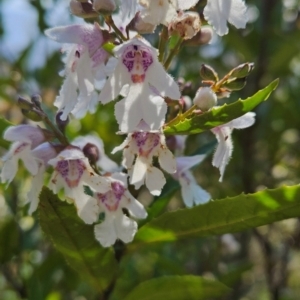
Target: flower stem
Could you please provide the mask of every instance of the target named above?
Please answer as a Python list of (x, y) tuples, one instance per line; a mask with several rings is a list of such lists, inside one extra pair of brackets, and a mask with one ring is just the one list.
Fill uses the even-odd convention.
[(167, 70), (169, 67), (171, 63), (173, 58), (177, 55), (183, 42), (183, 40), (184, 39), (180, 38), (177, 43), (171, 51), (170, 51), (168, 56), (164, 64), (165, 69)]
[(55, 126), (44, 112), (43, 111), (42, 117), (45, 124), (49, 126), (55, 135), (58, 140), (64, 145), (69, 145), (69, 141), (68, 140), (60, 130)]
[(168, 28), (165, 26), (164, 26), (160, 34), (159, 44), (158, 46), (159, 54), (158, 58), (160, 62), (163, 62), (165, 51), (165, 47), (168, 40)]
[(128, 37), (127, 39), (115, 24), (113, 20), (111, 15), (105, 17), (105, 21), (107, 24), (107, 25), (111, 26), (119, 38), (123, 41), (127, 41), (128, 39)]
[(182, 114), (183, 113), (180, 113), (173, 119), (164, 125), (166, 127), (168, 127), (179, 122), (180, 121), (182, 121), (192, 114), (193, 112), (197, 107), (198, 106), (194, 105), (192, 107), (187, 110), (187, 111)]

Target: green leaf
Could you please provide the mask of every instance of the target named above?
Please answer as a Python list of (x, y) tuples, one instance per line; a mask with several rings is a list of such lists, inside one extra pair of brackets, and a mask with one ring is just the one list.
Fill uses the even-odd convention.
[(238, 196), (214, 201), (188, 209), (188, 208), (166, 213), (143, 226), (136, 235), (135, 242), (128, 247), (134, 249), (141, 244), (166, 241), (173, 241), (178, 239), (209, 236), (241, 231), (286, 219), (300, 216), (300, 185), (282, 187), (271, 190), (266, 189), (253, 194), (242, 194)]
[(152, 279), (142, 283), (135, 288), (124, 300), (148, 300), (157, 299), (180, 300), (184, 299), (193, 300), (209, 300), (226, 295), (231, 290), (223, 284), (219, 282), (213, 280), (205, 279), (197, 276), (188, 275), (184, 276), (167, 276), (159, 278)]
[(10, 260), (13, 256), (20, 252), (20, 241), (21, 237), (20, 230), (18, 226), (18, 225), (14, 219), (9, 219), (0, 224), (0, 263), (3, 263)]
[(44, 187), (40, 195), (39, 211), (40, 213), (40, 222), (42, 229), (48, 238), (50, 238), (56, 249), (62, 253), (70, 266), (75, 270), (81, 274), (83, 278), (89, 281), (99, 292), (103, 292), (110, 284), (116, 274), (117, 266), (112, 249), (102, 248), (99, 243), (95, 240), (93, 226), (84, 224), (82, 220), (77, 215), (74, 205), (69, 204), (58, 199), (48, 188)]
[(0, 118), (0, 146), (6, 149), (8, 149), (10, 144), (8, 141), (4, 140), (2, 136), (3, 136), (4, 131), (10, 126), (14, 125), (10, 123), (10, 122), (3, 118)]
[(259, 91), (254, 95), (244, 100), (240, 99), (233, 103), (228, 105), (226, 104), (220, 107), (213, 108), (206, 112), (191, 118), (188, 118), (182, 121), (178, 120), (175, 120), (165, 127), (164, 132), (166, 134), (194, 134), (202, 132), (227, 123), (232, 120), (237, 118), (254, 109), (255, 107), (268, 98), (272, 91), (275, 90), (280, 80), (276, 79), (265, 88)]

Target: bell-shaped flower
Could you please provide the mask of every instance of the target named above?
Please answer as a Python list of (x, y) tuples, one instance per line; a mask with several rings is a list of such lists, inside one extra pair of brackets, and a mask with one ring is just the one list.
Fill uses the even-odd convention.
[(56, 193), (63, 188), (65, 193), (65, 196), (73, 200), (78, 210), (78, 215), (82, 218), (84, 222), (90, 224), (94, 222), (94, 216), (97, 211), (97, 205), (92, 206), (94, 209), (94, 215), (81, 213), (82, 211), (87, 204), (89, 197), (84, 191), (84, 186), (87, 186), (101, 193), (104, 193), (109, 190), (109, 183), (105, 178), (96, 174), (90, 165), (87, 159), (79, 148), (70, 146), (61, 152), (55, 158), (50, 160), (48, 163), (54, 167), (54, 172), (51, 178), (50, 183), (52, 189)]
[(62, 51), (66, 52), (65, 65), (65, 69), (63, 73), (65, 80), (61, 88), (60, 93), (54, 104), (62, 112), (61, 119), (65, 121), (70, 111), (78, 118), (83, 117), (87, 111), (94, 112), (97, 104), (98, 95), (95, 88), (102, 88), (106, 75), (105, 64), (110, 55), (101, 47), (106, 42), (106, 32), (101, 29), (98, 23), (92, 24), (88, 24), (64, 26), (52, 28), (45, 31), (45, 34), (52, 39), (61, 43), (74, 44), (64, 46)]
[(176, 172), (176, 161), (171, 151), (166, 146), (165, 136), (160, 132), (152, 132), (139, 131), (132, 133), (130, 133), (123, 143), (111, 152), (114, 153), (123, 149), (123, 158), (122, 165), (127, 168), (130, 176), (130, 184), (134, 185), (137, 190), (145, 183), (151, 194), (156, 196), (160, 195), (162, 189), (166, 182), (163, 172), (158, 168), (153, 166), (153, 158), (158, 156), (158, 161), (162, 169), (171, 174)]
[(110, 189), (104, 193), (95, 193), (93, 197), (97, 199), (97, 204), (99, 208), (98, 213), (105, 212), (105, 218), (103, 222), (95, 226), (95, 233), (96, 239), (100, 242), (103, 247), (108, 247), (114, 244), (117, 239), (121, 239), (124, 243), (128, 243), (132, 241), (137, 230), (137, 223), (132, 219), (125, 215), (123, 210), (126, 209), (131, 217), (142, 219), (147, 218), (147, 213), (143, 205), (132, 196), (128, 190), (127, 185), (127, 175), (122, 173), (114, 173), (111, 177), (107, 177), (110, 183)]
[(139, 3), (144, 9), (141, 10), (141, 15), (143, 19), (144, 17), (145, 22), (150, 23), (155, 25), (162, 24), (167, 26), (171, 22), (173, 18), (177, 16), (177, 10), (186, 10), (190, 8), (196, 4), (200, 0), (139, 0)]
[(36, 175), (38, 171), (38, 162), (33, 155), (31, 150), (39, 145), (45, 141), (47, 137), (47, 133), (43, 129), (29, 125), (21, 125), (17, 126), (12, 126), (6, 129), (4, 133), (3, 138), (8, 141), (13, 142), (10, 147), (9, 151), (1, 158), (4, 163), (1, 173), (1, 181), (8, 184), (12, 181), (16, 174), (18, 169), (18, 162), (20, 158), (22, 160), (26, 168), (32, 175)]
[(118, 62), (113, 74), (107, 80), (100, 94), (99, 100), (104, 104), (108, 103), (117, 97), (125, 85), (129, 85), (126, 97), (116, 104), (115, 109), (115, 113), (121, 132), (133, 132), (142, 119), (149, 126), (151, 130), (158, 130), (164, 121), (166, 111), (167, 107), (162, 97), (168, 97), (172, 99), (180, 99), (180, 94), (179, 87), (171, 76), (167, 74), (163, 67), (157, 59), (157, 50), (150, 45), (146, 40), (141, 37), (135, 37), (129, 41), (115, 48), (115, 54), (118, 59)]
[(177, 180), (178, 180), (181, 186), (181, 192), (182, 198), (184, 202), (187, 207), (192, 207), (194, 204), (197, 205), (206, 203), (211, 198), (210, 194), (203, 189), (199, 186), (190, 169), (195, 166), (202, 162), (206, 155), (194, 155), (196, 156), (184, 157), (186, 156), (180, 157), (176, 157), (177, 167), (177, 172), (172, 176)]
[(245, 28), (246, 24), (248, 21), (247, 11), (247, 7), (244, 0), (208, 0), (206, 6), (203, 11), (204, 17), (208, 22), (216, 31), (218, 35), (222, 36), (228, 33), (227, 21), (233, 25), (237, 28)]
[(214, 128), (211, 131), (215, 134), (218, 141), (218, 145), (214, 154), (212, 162), (212, 165), (220, 169), (220, 177), (219, 181), (222, 182), (225, 168), (229, 161), (231, 157), (233, 149), (233, 145), (231, 135), (233, 129), (241, 129), (246, 128), (252, 126), (255, 122), (255, 112), (248, 112), (242, 116), (231, 121), (227, 123)]
[(76, 138), (76, 139), (72, 141), (72, 145), (79, 147), (83, 152), (90, 160), (95, 162), (95, 165), (105, 172), (109, 172), (111, 173), (116, 172), (120, 169), (118, 165), (105, 154), (103, 141), (97, 136), (95, 135), (88, 135), (86, 136), (80, 136)]

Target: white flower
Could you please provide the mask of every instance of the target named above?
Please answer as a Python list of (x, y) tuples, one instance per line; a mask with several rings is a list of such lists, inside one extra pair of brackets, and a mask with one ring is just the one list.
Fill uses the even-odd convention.
[(121, 239), (124, 243), (128, 243), (132, 241), (137, 230), (137, 223), (133, 220), (125, 215), (123, 211), (124, 208), (128, 210), (130, 216), (140, 219), (143, 219), (147, 217), (147, 213), (142, 204), (137, 201), (129, 192), (127, 188), (127, 175), (122, 173), (116, 173), (107, 178), (110, 182), (110, 189), (105, 193), (95, 193), (94, 196), (97, 200), (97, 203), (99, 207), (99, 212), (105, 212), (105, 219), (102, 223), (95, 226), (95, 233), (96, 239), (100, 242), (103, 247), (108, 247), (114, 244), (117, 239)]
[(248, 18), (246, 11), (247, 11), (247, 7), (245, 4), (244, 0), (208, 0), (203, 12), (205, 18), (208, 22), (216, 31), (218, 35), (222, 36), (228, 33), (227, 21), (233, 25), (238, 28), (245, 28)]
[(82, 151), (75, 147), (69, 146), (64, 150), (55, 158), (50, 160), (48, 163), (54, 167), (54, 171), (50, 183), (53, 190), (56, 194), (63, 187), (66, 196), (74, 201), (78, 211), (78, 215), (82, 218), (85, 223), (92, 224), (96, 219), (97, 207), (95, 202), (92, 206), (94, 209), (94, 214), (85, 214), (81, 212), (87, 204), (89, 197), (84, 191), (84, 186), (88, 186), (97, 192), (104, 193), (109, 190), (109, 183), (105, 178), (96, 174), (89, 164), (88, 160), (84, 155)]
[(2, 159), (4, 163), (1, 174), (1, 179), (2, 183), (7, 182), (7, 186), (12, 181), (16, 174), (18, 169), (18, 161), (20, 158), (23, 162), (26, 168), (32, 175), (36, 175), (38, 171), (38, 161), (33, 155), (31, 150), (40, 144), (44, 142), (46, 138), (43, 129), (29, 125), (20, 125), (18, 126), (13, 126), (6, 129), (3, 136), (4, 139), (13, 142), (9, 150)]
[(64, 74), (65, 80), (58, 96), (54, 104), (63, 113), (60, 119), (65, 120), (71, 111), (77, 118), (83, 117), (87, 111), (94, 112), (97, 104), (98, 95), (95, 88), (101, 88), (100, 82), (104, 80), (106, 76), (105, 64), (108, 59), (109, 54), (101, 47), (105, 41), (103, 32), (97, 22), (94, 25), (90, 24), (64, 26), (52, 28), (45, 31), (46, 35), (57, 42), (74, 44), (63, 47), (63, 52), (67, 53), (65, 62), (66, 64)]
[(92, 151), (95, 149), (95, 154), (97, 157), (96, 161), (96, 165), (101, 169), (106, 172), (111, 172), (111, 173), (115, 172), (119, 170), (119, 166), (113, 161), (105, 154), (103, 141), (97, 136), (95, 135), (90, 135), (86, 136), (80, 136), (76, 138), (76, 139), (72, 141), (72, 145), (77, 146), (85, 153), (89, 151), (88, 147), (89, 148), (93, 150)]
[(162, 65), (158, 62), (157, 55), (157, 50), (150, 45), (146, 40), (140, 37), (135, 37), (129, 41), (115, 48), (115, 54), (118, 59), (118, 62), (114, 72), (109, 78), (101, 91), (99, 100), (104, 104), (108, 103), (118, 96), (125, 85), (129, 85), (128, 93), (126, 97), (115, 105), (115, 113), (121, 132), (133, 132), (142, 119), (153, 130), (158, 130), (164, 122), (167, 107), (162, 97), (169, 97), (172, 99), (179, 99), (180, 93), (178, 86), (171, 76), (167, 74)]
[(167, 25), (171, 22), (173, 18), (177, 16), (177, 10), (185, 10), (190, 8), (196, 4), (200, 0), (139, 0), (139, 4), (145, 8), (141, 12), (141, 17), (144, 18), (145, 22), (150, 23), (155, 25), (162, 24)]
[(167, 148), (164, 135), (159, 132), (146, 132), (140, 131), (129, 134), (123, 143), (112, 151), (112, 154), (124, 148), (122, 165), (127, 168), (130, 176), (130, 183), (134, 185), (137, 190), (145, 183), (151, 194), (156, 196), (160, 195), (162, 189), (166, 181), (164, 175), (161, 170), (153, 166), (153, 157), (156, 156), (162, 169), (169, 173), (176, 173), (176, 161), (171, 151)]
[(206, 155), (194, 155), (196, 156), (184, 157), (176, 157), (177, 167), (177, 172), (172, 176), (178, 180), (181, 186), (181, 191), (182, 197), (184, 202), (187, 207), (192, 207), (194, 203), (195, 205), (202, 204), (206, 203), (211, 197), (209, 193), (208, 193), (199, 186), (192, 173), (190, 169), (196, 165), (202, 162)]
[(233, 146), (231, 137), (231, 133), (233, 129), (241, 129), (249, 127), (253, 125), (255, 121), (255, 112), (248, 112), (242, 116), (227, 123), (214, 128), (211, 131), (215, 134), (218, 141), (218, 145), (216, 149), (215, 153), (213, 157), (212, 165), (220, 169), (220, 177), (219, 181), (222, 182), (225, 168), (229, 161), (232, 154)]

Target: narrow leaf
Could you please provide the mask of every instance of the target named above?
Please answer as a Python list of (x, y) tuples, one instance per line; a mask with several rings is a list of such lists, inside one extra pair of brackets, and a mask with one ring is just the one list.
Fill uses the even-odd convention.
[(225, 124), (232, 120), (237, 118), (254, 109), (255, 107), (268, 98), (272, 91), (275, 90), (280, 80), (276, 79), (265, 88), (259, 91), (254, 95), (244, 100), (240, 99), (233, 103), (228, 105), (226, 104), (220, 107), (213, 108), (207, 112), (195, 116), (181, 121), (179, 119), (173, 122), (169, 123), (169, 125), (165, 127), (164, 132), (166, 134), (193, 134), (200, 133), (204, 131), (208, 130), (220, 125)]
[(188, 276), (169, 276), (158, 278), (153, 279), (142, 283), (135, 288), (124, 300), (148, 300), (157, 299), (180, 300), (184, 299), (195, 300), (216, 299), (227, 294), (231, 290), (223, 284), (219, 282), (212, 280), (205, 279), (197, 276), (186, 275)]
[(56, 249), (62, 253), (70, 266), (92, 284), (99, 292), (103, 292), (109, 285), (115, 276), (117, 268), (117, 264), (111, 249), (103, 249), (95, 239), (94, 235), (93, 226), (84, 224), (82, 220), (77, 215), (75, 207), (58, 199), (48, 188), (44, 187), (40, 195), (39, 211), (40, 213), (40, 222), (42, 229), (48, 238), (50, 238)]
[(188, 208), (166, 213), (143, 226), (136, 235), (135, 242), (128, 246), (133, 249), (143, 243), (149, 243), (165, 241), (171, 241), (185, 238), (200, 237), (225, 234), (226, 233), (239, 232), (248, 229), (272, 223), (277, 221), (300, 216), (300, 185), (282, 187), (271, 190), (266, 189), (253, 194), (242, 194), (238, 196), (214, 201), (188, 209)]

